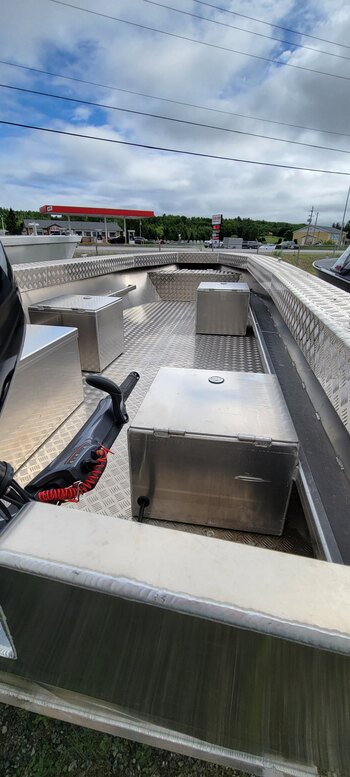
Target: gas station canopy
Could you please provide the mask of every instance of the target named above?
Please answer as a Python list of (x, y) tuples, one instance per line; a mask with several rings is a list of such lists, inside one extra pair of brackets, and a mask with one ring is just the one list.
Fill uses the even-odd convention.
[(98, 216), (103, 217), (104, 223), (104, 228), (106, 240), (108, 236), (107, 227), (107, 218), (114, 218), (118, 217), (123, 219), (123, 232), (126, 243), (127, 241), (126, 221), (129, 219), (138, 219), (138, 220), (151, 218), (155, 215), (153, 211), (125, 209), (117, 209), (93, 207), (63, 206), (65, 205), (45, 205), (40, 208), (41, 213), (49, 215), (66, 215), (68, 219), (68, 224), (70, 224), (70, 216), (90, 216), (94, 217)]
[(40, 208), (40, 212), (44, 214), (76, 216), (99, 216), (105, 218), (113, 218), (117, 217), (125, 219), (142, 219), (153, 218), (155, 215), (153, 211), (143, 210), (119, 209), (92, 207), (62, 206), (64, 205), (45, 205)]

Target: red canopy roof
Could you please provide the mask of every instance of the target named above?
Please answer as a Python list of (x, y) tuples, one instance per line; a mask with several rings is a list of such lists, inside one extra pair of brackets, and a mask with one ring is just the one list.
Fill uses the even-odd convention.
[(54, 214), (78, 216), (90, 216), (115, 217), (120, 217), (128, 219), (141, 219), (151, 218), (155, 215), (153, 211), (139, 210), (102, 208), (69, 206), (53, 205), (45, 205), (40, 208), (40, 212), (44, 214)]

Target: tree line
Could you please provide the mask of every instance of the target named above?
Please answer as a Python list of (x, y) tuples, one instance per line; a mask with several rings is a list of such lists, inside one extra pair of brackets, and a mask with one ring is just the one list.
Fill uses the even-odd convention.
[[(171, 241), (186, 240), (196, 240), (203, 241), (211, 238), (211, 217), (189, 217), (178, 215), (164, 214), (142, 222), (142, 234), (146, 239), (153, 240), (163, 239)], [(292, 240), (293, 231), (305, 225), (293, 223), (237, 217), (223, 219), (220, 238), (235, 236), (247, 241), (256, 240), (269, 243), (269, 236), (273, 235), (285, 240)], [(27, 210), (15, 210), (11, 208), (0, 208), (0, 229), (2, 225), (11, 234), (22, 234), (25, 219), (39, 220), (45, 217), (39, 211)], [(139, 235), (140, 224), (138, 220), (128, 220), (128, 229), (135, 229), (135, 235)], [(345, 226), (344, 232), (350, 233), (350, 221)], [(78, 219), (83, 221), (96, 220), (83, 217)], [(119, 223), (122, 229), (122, 222)], [(112, 220), (107, 218), (107, 222)]]

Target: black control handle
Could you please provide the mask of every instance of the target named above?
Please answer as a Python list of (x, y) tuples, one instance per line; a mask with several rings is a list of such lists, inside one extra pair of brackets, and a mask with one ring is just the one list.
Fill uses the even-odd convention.
[(86, 377), (86, 381), (89, 385), (110, 395), (112, 402), (112, 407), (114, 419), (117, 424), (128, 422), (128, 417), (125, 406), (125, 402), (134, 388), (138, 381), (140, 376), (137, 372), (131, 372), (119, 386), (109, 379), (99, 375), (89, 375)]
[(129, 374), (120, 385), (124, 400), (126, 401), (140, 379), (140, 375), (135, 371), (129, 372)]
[[(63, 451), (41, 472), (26, 486), (26, 491), (30, 497), (36, 497), (39, 491), (50, 489), (55, 489), (68, 487), (78, 481), (84, 482), (92, 464), (97, 450), (102, 447), (109, 449), (122, 429), (128, 418), (125, 406), (125, 402), (141, 376), (136, 372), (131, 372), (119, 386), (107, 378), (97, 375), (87, 375), (88, 384), (100, 390), (107, 392), (108, 396), (102, 398), (90, 417)], [(0, 463), (0, 486), (2, 474), (1, 463)]]

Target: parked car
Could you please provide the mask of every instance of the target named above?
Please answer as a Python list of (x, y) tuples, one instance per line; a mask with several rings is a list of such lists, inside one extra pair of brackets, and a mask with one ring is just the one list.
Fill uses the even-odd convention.
[(276, 248), (276, 245), (274, 244), (261, 244), (259, 247), (259, 253), (263, 253), (265, 252), (269, 253), (273, 252)]
[(125, 242), (125, 240), (124, 235), (120, 235), (117, 237), (110, 237), (108, 241), (111, 244), (124, 244)]
[(261, 242), (254, 240), (250, 240), (252, 241), (243, 241), (242, 246), (243, 249), (248, 249), (255, 250), (259, 248), (261, 244), (259, 243)]
[(297, 245), (293, 240), (291, 241), (282, 241), (281, 243), (277, 244), (277, 249), (294, 249), (298, 246)]
[(141, 236), (136, 236), (138, 237), (135, 237), (133, 242), (137, 245), (139, 244), (143, 244), (147, 242), (146, 238), (145, 238)]
[(222, 248), (224, 244), (223, 245), (223, 241), (217, 241), (208, 240), (204, 241), (204, 247), (207, 248), (211, 248), (213, 245), (214, 242), (214, 247)]

